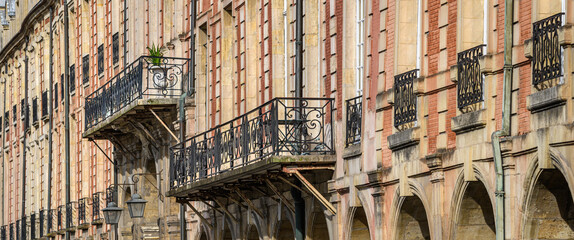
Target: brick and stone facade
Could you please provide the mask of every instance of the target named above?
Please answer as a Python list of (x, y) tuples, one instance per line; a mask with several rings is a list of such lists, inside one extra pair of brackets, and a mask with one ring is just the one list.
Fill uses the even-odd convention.
[[(15, 1), (0, 1), (0, 77), (3, 154), (2, 158), (0, 226), (15, 235), (24, 218), (29, 232), (41, 214), (66, 209), (65, 191), (69, 190), (75, 221), (78, 217), (80, 202), (86, 201), (86, 224), (68, 229), (73, 239), (147, 238), (176, 239), (180, 237), (179, 206), (185, 204), (187, 239), (293, 239), (297, 218), (293, 207), (297, 192), (303, 191), (306, 239), (475, 239), (492, 239), (503, 232), (505, 239), (572, 239), (574, 174), (572, 166), (574, 131), (572, 60), (574, 2), (563, 0), (514, 0), (512, 16), (505, 16), (506, 0), (197, 0), (195, 29), (190, 30), (191, 1), (55, 0)], [(186, 175), (187, 186), (174, 187), (174, 147), (182, 139), (215, 137), (253, 115), (253, 110), (276, 98), (296, 96), (296, 4), (303, 3), (303, 97), (333, 99), (326, 116), (330, 123), (322, 126), (333, 152), (320, 155), (292, 153), (256, 160), (269, 161), (268, 166), (254, 164), (218, 166), (199, 182)], [(194, 91), (180, 101), (180, 95), (157, 94), (136, 99), (116, 110), (99, 108), (101, 119), (93, 120), (86, 108), (88, 99), (97, 100), (129, 79), (138, 63), (145, 64), (148, 45), (165, 46), (164, 58), (195, 59)], [(94, 198), (102, 209), (110, 199), (124, 209), (117, 231), (93, 214)], [(144, 219), (130, 219), (126, 203), (136, 191), (148, 201)], [(70, 185), (66, 186), (65, 119), (70, 122)], [(307, 188), (297, 189), (296, 168), (328, 203)], [(66, 71), (70, 76), (70, 111), (65, 114), (63, 89)], [(359, 97), (360, 115), (350, 113), (347, 100)], [(54, 224), (53, 233), (35, 234), (63, 239), (66, 230)], [(177, 87), (185, 88), (190, 66), (185, 62)], [(68, 4), (69, 38), (64, 38), (64, 1)], [(214, 155), (193, 161), (216, 165)], [(191, 32), (195, 35), (195, 56), (190, 56)], [(503, 197), (504, 211), (496, 212), (497, 197)], [(294, 122), (284, 121), (277, 131), (289, 129)], [(504, 219), (504, 231), (496, 231), (497, 219)], [(509, 131), (498, 139), (494, 133), (507, 126)], [(497, 190), (497, 176), (503, 176), (503, 191)], [(349, 132), (359, 133), (350, 144), (347, 138)], [(512, 51), (505, 52), (505, 41), (510, 38)], [(534, 29), (543, 20), (547, 30)], [(512, 27), (512, 35), (505, 35), (505, 27)], [(177, 121), (184, 112), (183, 126)], [(500, 155), (501, 171), (495, 160)], [(114, 185), (117, 192), (106, 194)], [(505, 67), (505, 53), (510, 60)]]

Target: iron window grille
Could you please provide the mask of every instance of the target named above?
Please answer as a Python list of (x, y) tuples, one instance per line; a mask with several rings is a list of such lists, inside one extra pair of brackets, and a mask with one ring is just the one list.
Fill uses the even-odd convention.
[(483, 56), (483, 50), (485, 45), (480, 45), (458, 53), (458, 62), (457, 60), (458, 75), (457, 92), (458, 108), (462, 111), (467, 107), (483, 101), (483, 76), (480, 70), (479, 57)]
[(101, 224), (102, 222), (102, 217), (100, 213), (101, 209), (101, 204), (102, 196), (101, 198), (102, 192), (92, 193), (92, 224)]
[(65, 213), (66, 217), (65, 221), (66, 223), (65, 227), (68, 229), (69, 228), (73, 228), (75, 227), (74, 220), (74, 206), (75, 202), (68, 202), (70, 203), (66, 203), (66, 209)]
[(43, 93), (42, 91), (42, 118), (47, 118), (48, 114), (48, 94), (45, 90)]
[(98, 70), (98, 74), (102, 74), (104, 71), (104, 45), (102, 44), (98, 46), (97, 53), (97, 60)]
[(32, 239), (36, 239), (36, 213), (32, 213), (30, 216), (30, 238)]
[(53, 92), (54, 101), (53, 106), (54, 106), (53, 108), (56, 112), (58, 109), (59, 104), (58, 99), (58, 83), (55, 83), (54, 88), (54, 94)]
[(39, 236), (41, 237), (45, 236), (44, 227), (45, 229), (45, 211), (47, 210), (41, 209), (39, 212), (39, 228), (38, 226), (39, 232)]
[(110, 185), (106, 190), (106, 205), (108, 205), (112, 202), (115, 202), (117, 205), (117, 197), (116, 199), (117, 193), (117, 189), (116, 185)]
[(532, 40), (533, 44), (532, 59), (532, 84), (538, 88), (541, 84), (553, 79), (563, 76), (562, 69), (562, 50), (559, 41), (558, 30), (562, 25), (562, 15), (565, 13), (560, 13), (533, 23), (533, 36)]
[(83, 198), (78, 201), (78, 223), (77, 221), (78, 226), (82, 225), (87, 224), (86, 215), (86, 205), (88, 201), (88, 198)]
[(35, 123), (38, 121), (38, 101), (37, 97), (32, 99), (32, 122)]
[(57, 209), (57, 230), (64, 230), (65, 228), (64, 221), (65, 221), (64, 217), (65, 211), (65, 205), (59, 205)]
[(117, 64), (119, 61), (119, 33), (116, 32), (112, 37), (112, 56), (113, 64)]
[(0, 227), (0, 239), (3, 240), (7, 240), (6, 237), (6, 225), (4, 225)]
[(417, 77), (418, 69), (416, 69), (395, 76), (394, 83), (394, 126), (398, 128), (399, 126), (416, 121), (417, 119), (416, 113), (417, 109), (416, 96), (414, 90), (414, 81)]
[(75, 65), (76, 64), (74, 64), (70, 66), (69, 75), (69, 88), (70, 94), (76, 93), (75, 92), (76, 86), (75, 81), (76, 83)]
[(87, 55), (82, 58), (82, 71), (83, 83), (84, 85), (89, 83), (89, 66), (90, 60), (89, 55)]
[(362, 111), (362, 95), (357, 97), (346, 100), (346, 113), (347, 111), (346, 120), (346, 146), (351, 146), (349, 145), (357, 144), (361, 142)]
[(109, 118), (136, 100), (151, 97), (179, 97), (183, 91), (183, 85), (180, 81), (185, 81), (182, 77), (188, 71), (190, 59), (184, 58), (156, 57), (142, 56), (124, 68), (110, 80), (94, 91), (85, 98), (85, 130), (86, 130)]
[(263, 159), (280, 154), (301, 155), (315, 155), (334, 154), (333, 141), (331, 135), (333, 99), (319, 98), (275, 98), (252, 110), (238, 117), (175, 145), (171, 149), (170, 162), (170, 188), (176, 188), (203, 179), (219, 175), (221, 173), (241, 168), (259, 162)]
[(10, 122), (9, 119), (9, 111), (6, 111), (4, 115), (4, 126), (6, 131), (9, 131), (10, 128), (9, 127)]

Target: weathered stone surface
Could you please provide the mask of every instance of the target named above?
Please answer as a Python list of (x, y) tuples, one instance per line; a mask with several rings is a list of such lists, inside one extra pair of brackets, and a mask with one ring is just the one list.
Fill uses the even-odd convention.
[(565, 103), (566, 99), (562, 92), (563, 85), (558, 85), (553, 87), (536, 92), (532, 94), (527, 97), (527, 109), (534, 113), (540, 111), (559, 106)]
[(389, 136), (387, 138), (389, 146), (389, 149), (394, 150), (393, 151), (401, 149), (418, 143), (420, 139), (419, 133), (419, 129), (418, 127), (414, 127), (403, 131), (398, 132)]
[(482, 109), (477, 111), (462, 114), (451, 119), (451, 127), (452, 131), (458, 134), (464, 133), (470, 131), (482, 128), (486, 125), (485, 114), (485, 110)]

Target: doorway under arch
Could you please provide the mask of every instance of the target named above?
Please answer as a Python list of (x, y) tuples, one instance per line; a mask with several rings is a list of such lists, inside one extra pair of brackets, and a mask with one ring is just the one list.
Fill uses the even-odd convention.
[(278, 240), (293, 240), (295, 237), (294, 233), (294, 229), (291, 223), (288, 219), (284, 218), (277, 225), (278, 227), (276, 231), (275, 239)]
[(548, 169), (542, 171), (530, 193), (527, 209), (527, 220), (525, 224), (524, 239), (574, 239), (574, 206), (571, 193), (566, 180), (561, 172), (555, 169), (550, 170)]
[(251, 225), (248, 227), (247, 240), (259, 240), (259, 234), (256, 226), (255, 225)]
[(478, 181), (474, 181), (468, 183), (459, 206), (458, 215), (456, 219), (455, 226), (454, 239), (472, 239), (479, 235), (481, 239), (496, 239), (495, 228), (495, 221), (492, 204), (489, 197), (490, 195), (482, 182)]
[(308, 235), (309, 238), (313, 240), (329, 240), (329, 233), (327, 225), (327, 222), (324, 214), (320, 212), (316, 212), (313, 219), (312, 228)]
[(430, 232), (426, 212), (424, 206), (422, 202), (418, 197), (414, 196), (410, 196), (405, 198), (402, 204), (398, 219), (397, 226), (397, 231), (395, 239), (406, 240), (415, 240), (423, 239), (427, 240), (430, 239)]
[(355, 211), (352, 222), (351, 221), (350, 238), (352, 240), (369, 240), (370, 238), (370, 231), (369, 231), (367, 218), (364, 210), (363, 207), (358, 207)]

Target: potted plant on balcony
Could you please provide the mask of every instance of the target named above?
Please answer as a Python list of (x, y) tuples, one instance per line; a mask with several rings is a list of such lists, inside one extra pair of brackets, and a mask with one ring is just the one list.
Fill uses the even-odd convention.
[(163, 92), (165, 92), (168, 84), (166, 77), (166, 67), (162, 66), (163, 55), (165, 51), (165, 47), (153, 44), (150, 48), (148, 45), (147, 49), (149, 53), (148, 59), (151, 64), (148, 68), (152, 73), (154, 86), (159, 88)]

